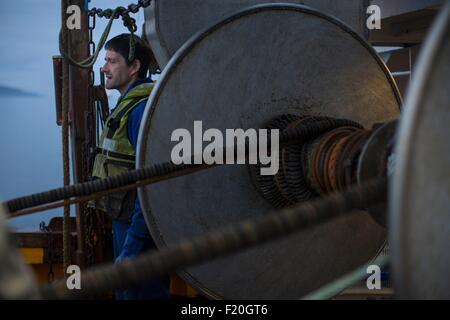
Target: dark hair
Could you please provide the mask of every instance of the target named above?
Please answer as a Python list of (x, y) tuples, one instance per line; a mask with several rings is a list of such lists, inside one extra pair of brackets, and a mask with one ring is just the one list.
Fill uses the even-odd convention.
[(133, 34), (133, 38), (135, 41), (135, 45), (134, 58), (130, 61), (128, 60), (131, 34), (126, 34), (124, 33), (113, 38), (106, 42), (105, 47), (106, 50), (113, 50), (122, 55), (129, 67), (136, 59), (140, 61), (141, 65), (137, 76), (141, 79), (146, 77), (150, 66), (156, 65), (156, 61), (153, 54), (153, 53), (149, 46), (140, 38)]

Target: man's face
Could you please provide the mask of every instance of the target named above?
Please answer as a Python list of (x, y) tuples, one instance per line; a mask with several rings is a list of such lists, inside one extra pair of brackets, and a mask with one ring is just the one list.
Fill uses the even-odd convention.
[(106, 79), (106, 83), (105, 85), (107, 89), (115, 89), (119, 90), (123, 95), (128, 87), (134, 80), (136, 73), (136, 69), (132, 63), (129, 67), (124, 58), (121, 54), (113, 50), (106, 50), (105, 63), (102, 69), (105, 74)]

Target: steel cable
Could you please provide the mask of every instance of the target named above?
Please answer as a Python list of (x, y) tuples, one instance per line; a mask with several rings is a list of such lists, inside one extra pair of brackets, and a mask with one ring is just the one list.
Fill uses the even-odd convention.
[(81, 272), (81, 290), (68, 290), (65, 280), (57, 281), (40, 289), (42, 299), (76, 299), (92, 297), (117, 288), (123, 288), (135, 285), (170, 272), (175, 271), (233, 253), (272, 241), (341, 216), (348, 214), (354, 210), (368, 207), (386, 200), (387, 194), (387, 178), (382, 178), (364, 183), (358, 186), (354, 186), (340, 193), (335, 193), (318, 200), (315, 200), (268, 213), (261, 217), (251, 220), (247, 220), (233, 226), (226, 227), (180, 243), (176, 245), (144, 254), (133, 260), (127, 260), (119, 263), (96, 267)]
[[(12, 216), (19, 216), (24, 214), (19, 213), (13, 214), (18, 211), (62, 200), (71, 200), (67, 203), (71, 204), (81, 202), (69, 199), (75, 197), (85, 197), (83, 201), (99, 198), (108, 194), (108, 190), (112, 192), (122, 191), (125, 189), (114, 190), (125, 186), (129, 189), (134, 189), (143, 185), (173, 178), (203, 170), (218, 165), (196, 164), (187, 164), (175, 165), (171, 161), (144, 168), (133, 170), (103, 179), (76, 184), (9, 200), (6, 204)], [(351, 123), (351, 120), (339, 119), (329, 119), (303, 126), (288, 129), (281, 132), (279, 139), (280, 146), (295, 143), (299, 143), (335, 128), (337, 123), (344, 125)], [(44, 209), (60, 207), (67, 202), (63, 202)], [(245, 148), (248, 157), (248, 148)], [(37, 210), (33, 212), (44, 211), (42, 210)], [(239, 146), (235, 146), (236, 151)], [(146, 183), (137, 183), (144, 181)]]
[[(134, 189), (143, 185), (165, 180), (184, 175), (189, 174), (215, 166), (216, 164), (209, 165), (203, 164), (186, 164), (176, 165), (171, 162), (166, 162), (149, 167), (133, 170), (113, 176), (104, 179), (76, 184), (51, 190), (30, 195), (9, 200), (6, 204), (12, 216), (16, 216), (25, 215), (22, 213), (13, 214), (18, 211), (62, 200), (69, 200), (69, 204), (81, 202), (69, 199), (76, 197), (85, 197), (83, 201), (99, 198), (107, 194), (108, 189), (111, 193), (119, 191), (115, 189), (126, 186), (130, 189)], [(337, 123), (345, 125), (351, 122), (350, 120), (340, 119), (334, 119), (330, 120), (324, 120), (304, 126), (288, 129), (281, 132), (279, 141), (280, 145), (285, 145), (293, 143), (298, 143), (333, 129)], [(52, 206), (44, 209), (60, 207), (66, 204), (67, 201)], [(245, 148), (248, 157), (248, 148)], [(136, 183), (141, 181), (145, 181), (145, 183)], [(33, 212), (44, 211), (42, 210), (36, 210)], [(235, 146), (236, 151), (239, 146)]]

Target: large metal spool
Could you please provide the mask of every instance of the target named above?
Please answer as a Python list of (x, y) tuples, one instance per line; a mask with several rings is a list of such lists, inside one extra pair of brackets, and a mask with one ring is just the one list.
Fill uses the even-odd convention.
[(395, 151), (397, 159), (390, 200), (390, 236), (392, 245), (395, 288), (400, 298), (413, 299), (450, 299), (449, 281), (450, 263), (449, 247), (450, 241), (450, 143), (450, 93), (448, 89), (448, 80), (450, 76), (450, 3), (448, 3), (433, 28), (424, 48), (405, 103), (405, 113), (402, 117), (399, 132), (399, 140)]
[[(332, 17), (304, 6), (281, 4), (256, 6), (236, 13), (193, 37), (178, 50), (164, 70), (149, 100), (141, 127), (138, 152), (138, 166), (142, 167), (170, 160), (171, 149), (175, 145), (170, 140), (172, 131), (179, 128), (193, 129), (193, 120), (202, 120), (204, 129), (216, 128), (224, 132), (226, 128), (260, 128), (268, 121), (282, 114), (325, 116), (350, 119), (368, 127), (375, 123), (385, 122), (398, 117), (401, 102), (395, 85), (383, 62), (368, 44), (346, 25)], [(244, 299), (294, 299), (314, 290), (375, 257), (385, 242), (386, 232), (367, 213), (357, 212), (347, 217), (267, 245), (228, 257), (219, 259), (181, 272), (183, 278), (202, 293), (213, 298)], [(259, 216), (274, 208), (259, 195), (252, 182), (247, 165), (227, 165), (149, 186), (138, 190), (147, 223), (158, 246), (166, 246), (245, 219)]]
[[(224, 18), (238, 11), (255, 5), (267, 3), (280, 2), (275, 0), (187, 0), (165, 0), (163, 1), (153, 1), (151, 5), (145, 9), (145, 32), (160, 67), (165, 67), (169, 60), (182, 45), (194, 34)], [(369, 4), (369, 0), (347, 0), (343, 1), (327, 0), (285, 0), (281, 2), (310, 6), (327, 14), (333, 15), (348, 24), (359, 34), (365, 38), (368, 38), (368, 30), (366, 27), (366, 11)]]

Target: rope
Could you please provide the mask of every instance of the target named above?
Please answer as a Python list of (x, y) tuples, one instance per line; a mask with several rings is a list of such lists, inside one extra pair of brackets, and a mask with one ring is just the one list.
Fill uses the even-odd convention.
[[(148, 173), (149, 178), (135, 183), (117, 187), (93, 193), (83, 196), (79, 196), (75, 199), (67, 200), (47, 205), (36, 207), (32, 206), (31, 208), (13, 212), (10, 214), (9, 218), (13, 218), (31, 214), (61, 207), (67, 204), (70, 205), (85, 202), (103, 197), (116, 192), (123, 192), (141, 187), (147, 185), (190, 174), (205, 169), (207, 165), (186, 165), (185, 167), (173, 168), (167, 168), (171, 163), (164, 163), (148, 168), (148, 172), (152, 171), (154, 173)], [(85, 187), (90, 188), (92, 185), (86, 185), (79, 188), (83, 188)], [(159, 171), (161, 173), (155, 173)], [(84, 184), (91, 183), (89, 182)]]
[(385, 201), (387, 194), (387, 181), (385, 177), (362, 184), (356, 187), (352, 187), (341, 193), (335, 193), (327, 196), (322, 199), (305, 203), (277, 211), (273, 211), (256, 219), (247, 220), (236, 225), (210, 232), (203, 236), (182, 242), (175, 246), (163, 248), (157, 252), (153, 251), (142, 255), (133, 260), (128, 260), (120, 263), (97, 267), (83, 271), (81, 279), (81, 290), (68, 290), (64, 279), (41, 288), (41, 296), (45, 299), (64, 299), (90, 297), (118, 288), (123, 288), (135, 285), (159, 276), (207, 261), (259, 245), (323, 223), (347, 214), (353, 210), (364, 208)]
[[(71, 200), (67, 203), (71, 204), (82, 201), (69, 199), (73, 197), (84, 197), (83, 201), (99, 198), (107, 194), (115, 192), (121, 187), (127, 190), (134, 189), (146, 184), (150, 184), (203, 170), (218, 165), (196, 164), (186, 164), (176, 165), (171, 162), (167, 162), (149, 167), (129, 171), (110, 177), (73, 185), (10, 200), (6, 202), (10, 213), (14, 213), (9, 217), (16, 217), (27, 213), (17, 211), (42, 205), (62, 200)], [(336, 122), (343, 126), (347, 125), (352, 121), (341, 119), (328, 119), (305, 126), (301, 126), (285, 130), (280, 133), (280, 145), (284, 145), (302, 142), (312, 137), (315, 137), (336, 127)], [(64, 202), (52, 205), (51, 209), (64, 205)], [(36, 208), (33, 212), (43, 211), (51, 207), (44, 208)], [(249, 147), (245, 149), (248, 157)], [(238, 147), (239, 146), (235, 146), (235, 155)], [(224, 155), (226, 152), (226, 148), (224, 148)]]
[(113, 12), (103, 33), (100, 39), (95, 51), (93, 55), (89, 56), (88, 58), (81, 61), (80, 62), (76, 61), (71, 57), (69, 55), (62, 46), (62, 42), (63, 26), (61, 29), (59, 35), (59, 49), (61, 56), (65, 59), (72, 65), (80, 68), (87, 69), (91, 68), (95, 63), (98, 57), (100, 51), (103, 47), (106, 42), (108, 36), (111, 29), (114, 18), (120, 8), (116, 8)]
[(351, 272), (319, 289), (309, 294), (302, 298), (302, 300), (327, 300), (333, 298), (346, 289), (362, 280), (367, 277), (367, 268), (371, 265), (377, 265), (381, 268), (385, 266), (389, 263), (389, 256), (384, 255), (380, 256), (375, 260)]
[(72, 65), (76, 66), (80, 68), (88, 69), (92, 67), (95, 63), (98, 57), (100, 51), (103, 47), (107, 40), (113, 21), (121, 15), (123, 20), (123, 25), (128, 29), (131, 34), (129, 42), (129, 50), (128, 61), (133, 61), (134, 57), (135, 50), (135, 46), (136, 42), (134, 38), (134, 34), (137, 30), (136, 21), (133, 17), (132, 19), (125, 7), (118, 7), (113, 10), (111, 8), (104, 11), (108, 12), (109, 20), (107, 26), (102, 34), (95, 51), (93, 55), (89, 56), (88, 58), (81, 61), (76, 61), (67, 53), (67, 49), (62, 46), (63, 38), (62, 40), (63, 29), (64, 23), (61, 29), (59, 35), (59, 48), (61, 56), (65, 59)]
[(128, 14), (124, 14), (122, 15), (123, 21), (123, 25), (128, 28), (131, 34), (129, 41), (129, 50), (128, 61), (130, 62), (134, 60), (135, 46), (136, 42), (134, 38), (134, 34), (137, 30), (137, 27), (135, 23), (135, 19), (131, 18)]

